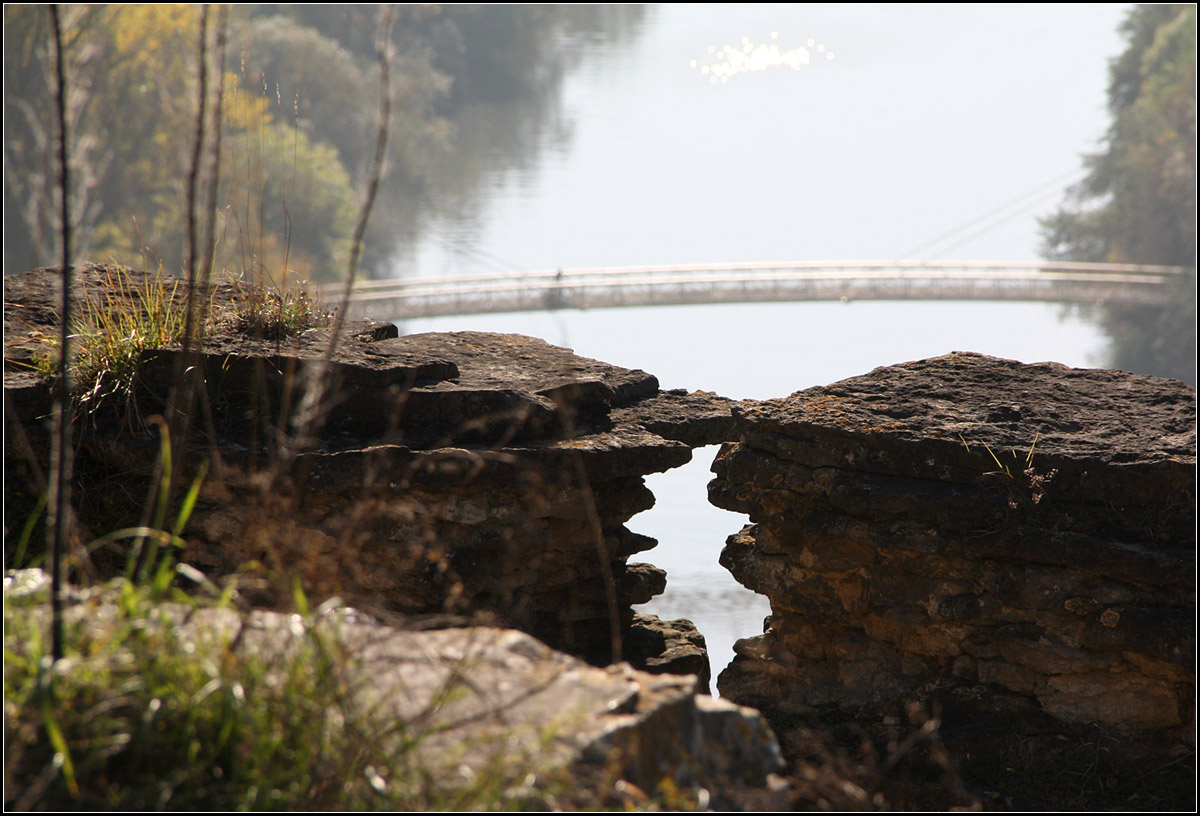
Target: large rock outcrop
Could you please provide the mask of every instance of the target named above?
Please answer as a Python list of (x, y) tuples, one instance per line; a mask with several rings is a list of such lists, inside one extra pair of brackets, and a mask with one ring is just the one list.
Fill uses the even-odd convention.
[(1193, 742), (1195, 613), (1195, 392), (1181, 383), (1114, 371), (1073, 369), (1050, 363), (1031, 365), (964, 352), (891, 367), (784, 398), (734, 409), (739, 440), (721, 448), (709, 497), (716, 506), (747, 513), (753, 523), (729, 539), (720, 560), (742, 584), (769, 597), (773, 608), (762, 635), (738, 643), (738, 655), (717, 681), (723, 697), (778, 713), (869, 718), (891, 713), (916, 700), (935, 704), (949, 723), (975, 723), (1010, 735), (1087, 722), (1125, 733), (1157, 733), (1168, 741)]
[[(599, 696), (579, 696), (584, 709), (602, 698), (633, 719), (618, 727), (584, 728), (570, 736), (572, 755), (628, 759), (627, 778), (701, 784), (712, 769), (733, 773), (744, 742), (719, 730), (755, 731), (754, 719), (692, 699), (709, 685), (704, 639), (689, 621), (662, 621), (631, 609), (664, 590), (664, 572), (629, 560), (657, 543), (625, 525), (654, 502), (643, 477), (688, 462), (693, 447), (723, 442), (709, 496), (717, 506), (749, 514), (753, 523), (729, 539), (721, 560), (740, 582), (772, 600), (763, 635), (742, 640), (718, 684), (725, 698), (762, 709), (778, 725), (897, 723), (896, 712), (927, 702), (948, 729), (990, 735), (1050, 734), (1085, 724), (1171, 746), (1194, 746), (1195, 392), (1171, 380), (959, 354), (903, 365), (763, 403), (735, 403), (705, 392), (661, 391), (653, 375), (589, 360), (529, 337), (468, 332), (400, 337), (392, 324), (351, 323), (335, 344), (321, 327), (279, 340), (245, 333), (225, 319), (245, 290), (223, 283), (202, 292), (215, 316), (198, 357), (165, 347), (144, 351), (132, 390), (120, 395), (103, 377), (81, 406), (77, 430), (73, 574), (123, 573), (129, 553), (117, 541), (82, 555), (100, 533), (147, 522), (159, 486), (160, 412), (176, 430), (173, 487), (177, 494), (208, 466), (178, 556), (217, 580), (234, 580), (244, 604), (290, 608), (299, 587), (313, 606), (335, 596), (376, 618), (352, 648), (386, 657), (428, 651), (434, 658), (405, 681), (437, 683), (439, 659), (478, 643), (483, 682), (518, 690), (501, 708), (553, 707), (538, 677), (586, 677)], [(46, 486), (50, 389), (33, 367), (54, 322), (53, 269), (5, 278), (5, 523), (9, 532), (23, 530)], [(99, 308), (135, 309), (147, 276), (89, 265), (78, 270), (79, 296)], [(638, 670), (697, 677), (648, 679), (626, 667), (599, 674), (504, 627), (514, 628), (599, 667), (626, 659)], [(196, 377), (198, 398), (186, 413), (166, 411), (182, 371)], [(784, 748), (806, 779), (802, 727)], [(770, 763), (744, 759), (759, 782)], [(870, 802), (874, 781), (846, 801)]]
[[(159, 442), (145, 418), (163, 409), (180, 370), (203, 374), (179, 479), (189, 479), (205, 459), (211, 466), (187, 529), (184, 559), (216, 576), (256, 567), (242, 579), (242, 593), (265, 604), (289, 603), (294, 580), (317, 602), (333, 595), (378, 613), (448, 614), (515, 627), (595, 664), (625, 656), (654, 671), (696, 673), (707, 690), (708, 667), (702, 638), (688, 622), (663, 623), (630, 608), (662, 592), (666, 575), (654, 566), (628, 561), (657, 542), (626, 528), (625, 522), (655, 502), (642, 477), (687, 463), (691, 445), (713, 443), (729, 429), (729, 401), (708, 394), (662, 393), (654, 376), (583, 358), (534, 338), (470, 332), (399, 337), (392, 324), (352, 323), (329, 358), (330, 330), (317, 328), (278, 341), (234, 331), (225, 319), (245, 292), (223, 283), (203, 293), (213, 315), (200, 357), (184, 360), (178, 347), (144, 351), (134, 390), (123, 400), (97, 400), (87, 408), (77, 460), (80, 523), (96, 531), (134, 524), (153, 479)], [(27, 366), (53, 316), (54, 270), (42, 270), (6, 278), (6, 391), (11, 445), (6, 446), (6, 494), (34, 496), (48, 447), (43, 419), (49, 407), (48, 387)], [(136, 309), (148, 278), (128, 270), (91, 266), (78, 270), (80, 296), (102, 309)], [(169, 296), (182, 302), (182, 284)]]

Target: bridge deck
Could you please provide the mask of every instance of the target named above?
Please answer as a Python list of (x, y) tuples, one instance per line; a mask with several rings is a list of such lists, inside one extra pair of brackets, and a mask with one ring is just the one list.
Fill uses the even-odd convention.
[[(386, 281), (369, 281), (356, 283), (350, 312), (397, 319), (498, 312), (720, 303), (822, 300), (971, 300), (1159, 304), (1170, 298), (1172, 287), (1164, 285), (1184, 271), (1181, 267), (1057, 262), (1000, 263), (977, 261), (839, 261), (811, 262), (678, 265), (540, 271)], [(320, 292), (327, 300), (341, 298), (341, 286), (326, 286)]]

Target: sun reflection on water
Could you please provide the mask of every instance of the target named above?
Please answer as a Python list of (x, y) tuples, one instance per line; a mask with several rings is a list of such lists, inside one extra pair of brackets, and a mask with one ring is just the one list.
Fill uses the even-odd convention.
[(770, 42), (755, 44), (749, 36), (743, 36), (738, 46), (728, 44), (718, 47), (714, 45), (707, 48), (707, 57), (703, 59), (691, 59), (688, 67), (697, 70), (713, 84), (728, 82), (734, 76), (765, 71), (772, 68), (785, 67), (798, 70), (810, 64), (813, 59), (813, 49), (827, 60), (833, 60), (834, 52), (827, 50), (825, 45), (810, 38), (806, 44), (785, 50), (778, 45), (779, 33), (773, 30), (769, 36)]

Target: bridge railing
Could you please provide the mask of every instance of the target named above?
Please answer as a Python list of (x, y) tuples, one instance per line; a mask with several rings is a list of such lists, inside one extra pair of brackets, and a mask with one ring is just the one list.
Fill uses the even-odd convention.
[[(1162, 303), (1171, 295), (1166, 283), (1184, 271), (1181, 267), (1066, 262), (906, 261), (767, 262), (550, 270), (356, 283), (351, 310), (396, 319), (493, 312), (688, 304), (804, 300), (865, 300), (892, 299), (1049, 301), (1073, 303)], [(326, 299), (341, 297), (340, 287), (332, 286), (321, 290)]]

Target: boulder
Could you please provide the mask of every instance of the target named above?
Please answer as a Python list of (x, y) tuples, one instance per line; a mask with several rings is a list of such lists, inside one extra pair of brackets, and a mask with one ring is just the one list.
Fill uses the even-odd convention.
[(718, 454), (708, 494), (714, 505), (749, 514), (752, 524), (729, 538), (720, 560), (742, 584), (771, 598), (772, 611), (763, 635), (741, 642), (735, 660), (718, 678), (722, 696), (777, 712), (880, 716), (921, 700), (964, 721), (998, 715), (1009, 734), (1061, 725), (1097, 724), (1116, 731), (1194, 743), (1195, 541), (1195, 392), (1181, 383), (1115, 371), (1073, 369), (1050, 363), (1031, 365), (964, 352), (896, 366), (733, 411), (739, 436)]

